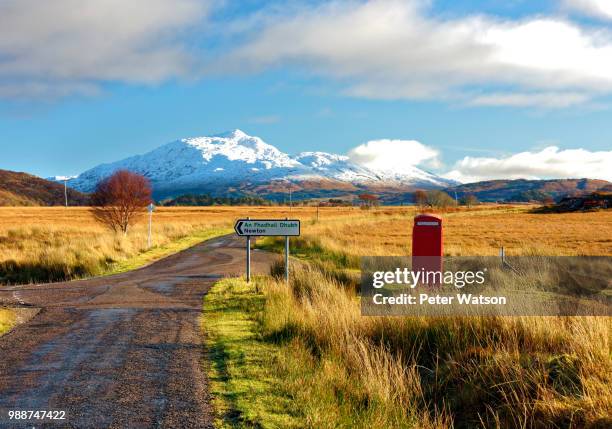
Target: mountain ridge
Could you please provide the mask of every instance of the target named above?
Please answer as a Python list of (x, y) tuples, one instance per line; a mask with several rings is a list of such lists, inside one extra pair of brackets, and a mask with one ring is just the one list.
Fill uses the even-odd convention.
[(345, 190), (352, 187), (354, 192), (367, 191), (372, 188), (379, 188), (403, 190), (421, 188), (434, 189), (457, 183), (412, 166), (407, 167), (406, 174), (388, 173), (371, 169), (353, 162), (346, 156), (323, 152), (309, 151), (290, 156), (258, 137), (249, 135), (237, 129), (232, 131), (211, 136), (186, 138), (167, 143), (146, 153), (129, 157), (112, 163), (100, 164), (67, 181), (69, 186), (83, 192), (93, 192), (98, 181), (120, 169), (127, 169), (143, 175), (151, 180), (156, 198), (174, 197), (186, 193), (208, 193), (212, 195), (226, 196), (233, 193), (253, 193), (262, 190), (262, 186), (280, 181), (300, 187), (300, 184), (322, 182), (327, 189)]
[(594, 179), (580, 178), (578, 179), (546, 179), (536, 180), (524, 179), (502, 180), (491, 180), (458, 185), (453, 187), (446, 188), (445, 191), (453, 195), (456, 191), (458, 199), (467, 195), (474, 195), (481, 201), (489, 202), (500, 201), (522, 201), (539, 200), (546, 197), (550, 197), (556, 200), (565, 196), (574, 196), (586, 194), (598, 191), (612, 192), (612, 183), (601, 179)]
[(294, 199), (353, 198), (362, 193), (372, 193), (378, 195), (384, 203), (395, 204), (408, 203), (413, 200), (412, 193), (417, 189), (441, 189), (458, 198), (472, 194), (482, 201), (533, 201), (591, 192), (612, 187), (609, 182), (594, 179), (494, 180), (463, 184), (448, 180), (407, 163), (403, 172), (375, 170), (353, 162), (348, 156), (319, 151), (305, 151), (292, 156), (259, 138), (237, 129), (217, 135), (185, 138), (166, 143), (148, 152), (94, 167), (73, 178), (69, 178), (68, 186), (84, 192), (92, 192), (99, 181), (119, 169), (127, 169), (148, 177), (152, 182), (155, 199), (162, 200), (188, 194), (206, 194), (215, 197), (256, 196), (278, 201), (286, 200), (290, 191)]

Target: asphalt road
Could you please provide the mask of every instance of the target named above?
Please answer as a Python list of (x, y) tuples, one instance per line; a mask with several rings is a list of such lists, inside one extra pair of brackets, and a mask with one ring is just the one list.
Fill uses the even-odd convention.
[[(206, 360), (200, 321), (203, 297), (218, 278), (243, 274), (245, 269), (245, 240), (229, 236), (211, 240), (132, 272), (86, 280), (61, 283), (7, 287), (0, 287), (0, 304), (29, 305), (41, 309), (34, 318), (0, 338), (0, 427), (23, 427), (134, 428), (165, 427), (169, 428), (212, 427), (211, 409), (204, 366)], [(17, 422), (7, 420), (7, 410), (61, 410), (66, 412), (66, 420)], [(252, 272), (267, 272), (274, 256), (263, 252), (253, 251), (252, 256)]]

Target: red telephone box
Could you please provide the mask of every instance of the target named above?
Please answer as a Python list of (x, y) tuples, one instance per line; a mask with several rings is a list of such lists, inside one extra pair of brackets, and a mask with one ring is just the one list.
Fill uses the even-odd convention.
[(442, 218), (438, 216), (430, 214), (417, 215), (414, 219), (412, 249), (412, 271), (418, 271), (422, 269), (426, 271), (442, 271), (443, 241), (443, 233)]

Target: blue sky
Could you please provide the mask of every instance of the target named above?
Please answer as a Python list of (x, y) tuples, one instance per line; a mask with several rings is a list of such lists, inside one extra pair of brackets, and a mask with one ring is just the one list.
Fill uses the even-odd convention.
[(106, 0), (75, 8), (75, 0), (57, 0), (52, 9), (38, 7), (34, 0), (9, 0), (0, 4), (0, 28), (6, 29), (0, 44), (0, 168), (30, 172), (41, 176), (77, 174), (90, 167), (147, 151), (176, 138), (214, 134), (238, 127), (291, 154), (311, 150), (345, 153), (367, 142), (393, 138), (406, 156), (406, 164), (417, 164), (461, 181), (502, 177), (517, 178), (590, 177), (612, 180), (612, 104), (612, 9), (601, 0), (539, 1), (414, 1), (258, 2), (220, 2), (197, 0), (134, 0), (127, 9), (119, 0)]

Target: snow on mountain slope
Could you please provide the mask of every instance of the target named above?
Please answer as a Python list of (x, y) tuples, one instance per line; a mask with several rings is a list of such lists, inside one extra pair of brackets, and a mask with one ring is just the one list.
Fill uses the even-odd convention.
[(455, 182), (440, 177), (408, 164), (402, 171), (384, 171), (376, 170), (362, 166), (350, 161), (349, 157), (341, 155), (332, 154), (324, 152), (302, 152), (294, 158), (302, 164), (310, 167), (324, 177), (355, 183), (384, 182), (388, 184), (403, 185), (412, 185), (427, 184), (441, 187), (456, 184)]
[(411, 165), (407, 165), (404, 170), (400, 172), (396, 171), (389, 171), (391, 172), (375, 170), (380, 180), (386, 182), (410, 185), (428, 184), (439, 187), (455, 186), (457, 182), (447, 179), (446, 179)]
[(221, 194), (231, 187), (281, 180), (296, 182), (303, 180), (329, 180), (365, 185), (400, 186), (405, 185), (434, 187), (447, 185), (448, 181), (412, 166), (404, 172), (377, 172), (351, 162), (348, 157), (322, 152), (303, 152), (293, 158), (257, 137), (250, 136), (238, 129), (231, 132), (208, 137), (199, 137), (183, 139), (166, 144), (150, 152), (112, 163), (99, 165), (68, 181), (69, 186), (78, 190), (89, 192), (93, 191), (97, 182), (120, 169), (126, 169), (142, 174), (150, 179), (157, 195), (168, 195), (183, 192), (205, 192)]
[(312, 170), (311, 174), (348, 182), (362, 182), (375, 181), (379, 180), (376, 174), (364, 167), (358, 165), (351, 162), (348, 157), (324, 152), (304, 152), (297, 155), (294, 159), (304, 166), (308, 167)]
[(277, 149), (257, 137), (251, 137), (239, 130), (210, 137), (200, 137), (183, 139), (166, 144), (148, 153), (131, 157), (114, 163), (100, 165), (83, 173), (69, 183), (72, 187), (86, 191), (92, 191), (99, 180), (108, 176), (118, 169), (127, 169), (144, 175), (150, 179), (156, 187), (165, 188), (175, 186), (182, 186), (229, 182), (235, 180), (271, 178), (284, 175), (288, 172), (298, 172), (304, 169), (302, 165)]

